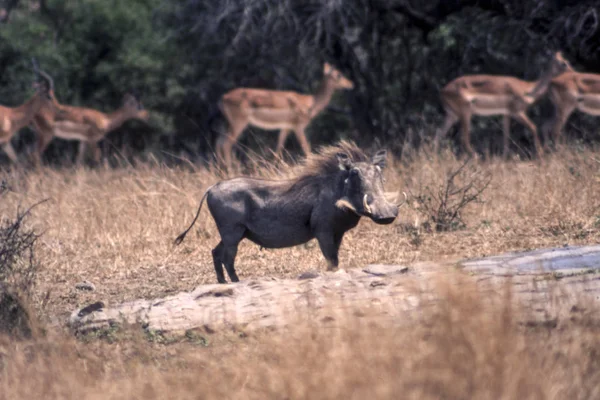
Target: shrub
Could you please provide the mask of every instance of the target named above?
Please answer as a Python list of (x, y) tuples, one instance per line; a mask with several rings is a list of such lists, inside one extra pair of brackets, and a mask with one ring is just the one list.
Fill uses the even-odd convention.
[(467, 159), (464, 163), (448, 171), (443, 179), (435, 185), (426, 185), (421, 193), (412, 196), (417, 204), (417, 210), (426, 217), (435, 231), (450, 231), (466, 227), (461, 214), (464, 208), (473, 202), (481, 201), (481, 196), (491, 182), (491, 175), (482, 171), (470, 163), (471, 159)]
[(42, 202), (34, 205), (25, 211), (18, 210), (15, 219), (4, 219), (0, 221), (0, 332), (6, 333), (13, 336), (30, 336), (32, 332), (31, 316), (27, 304), (32, 297), (37, 273), (39, 269), (39, 263), (35, 257), (34, 248), (39, 235), (32, 230), (25, 227), (24, 223), (33, 208)]

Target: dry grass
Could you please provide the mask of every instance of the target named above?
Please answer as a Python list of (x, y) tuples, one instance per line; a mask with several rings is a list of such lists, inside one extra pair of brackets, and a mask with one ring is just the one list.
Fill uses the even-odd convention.
[(164, 345), (152, 344), (141, 338), (108, 344), (102, 341), (84, 342), (52, 336), (36, 341), (23, 343), (0, 339), (2, 377), (0, 384), (1, 398), (28, 399), (214, 399), (229, 398), (250, 399), (291, 398), (295, 399), (384, 398), (423, 399), (590, 399), (600, 396), (600, 374), (598, 350), (600, 342), (596, 320), (584, 312), (552, 329), (543, 327), (531, 328), (520, 326), (516, 318), (519, 314), (511, 304), (509, 291), (493, 299), (480, 297), (475, 290), (465, 290), (465, 282), (459, 287), (439, 284), (436, 289), (444, 299), (435, 307), (426, 309), (403, 324), (393, 326), (377, 320), (346, 315), (341, 325), (333, 327), (317, 323), (300, 323), (278, 332), (261, 332), (248, 335), (221, 335), (218, 342), (200, 348), (191, 341)]
[[(183, 342), (169, 345), (150, 343), (144, 338), (109, 345), (100, 340), (85, 343), (56, 332), (34, 342), (3, 341), (0, 348), (2, 364), (0, 385), (6, 398), (363, 398), (368, 397), (387, 398), (598, 398), (598, 334), (593, 321), (570, 323), (553, 330), (519, 328), (505, 302), (482, 308), (478, 296), (449, 292), (439, 308), (426, 312), (409, 327), (393, 327), (378, 321), (349, 318), (345, 329), (333, 330), (302, 324), (278, 334), (266, 333), (240, 338), (236, 333), (222, 334), (206, 348)], [(14, 216), (18, 207), (25, 207), (46, 198), (52, 199), (36, 208), (28, 222), (41, 235), (36, 253), (42, 265), (38, 287), (41, 303), (34, 306), (43, 312), (45, 322), (64, 322), (64, 317), (75, 308), (96, 299), (110, 303), (142, 297), (153, 298), (215, 281), (210, 251), (220, 239), (207, 210), (181, 247), (172, 247), (172, 240), (190, 223), (204, 189), (219, 179), (216, 173), (198, 168), (171, 168), (151, 163), (124, 169), (77, 169), (0, 172), (0, 181), (5, 180), (12, 191), (0, 191), (0, 218)], [(401, 217), (392, 226), (379, 226), (365, 220), (345, 237), (340, 254), (341, 267), (350, 268), (372, 263), (411, 263), (416, 261), (456, 259), (544, 247), (598, 243), (600, 236), (600, 162), (592, 151), (564, 150), (541, 161), (476, 161), (473, 168), (479, 173), (491, 174), (492, 180), (480, 202), (470, 204), (462, 214), (466, 229), (442, 233), (429, 232), (414, 202), (401, 209)], [(250, 242), (241, 243), (236, 266), (241, 279), (266, 276), (293, 276), (308, 270), (324, 268), (324, 261), (316, 243), (280, 250), (262, 250)], [(450, 153), (436, 159), (421, 151), (388, 164), (386, 189), (416, 194), (443, 183), (447, 172), (461, 164)], [(74, 289), (77, 282), (89, 280), (98, 288), (91, 293)], [(281, 172), (275, 168), (263, 168), (256, 172), (270, 177)]]
[[(35, 172), (14, 171), (1, 175), (13, 190), (3, 194), (0, 201), (0, 218), (15, 216), (18, 206), (27, 206), (46, 198), (51, 200), (40, 205), (29, 219), (35, 231), (42, 232), (37, 255), (44, 267), (40, 277), (40, 288), (50, 315), (61, 315), (90, 300), (89, 293), (75, 290), (75, 284), (86, 279), (98, 287), (92, 298), (110, 302), (143, 297), (154, 297), (177, 291), (192, 289), (199, 284), (216, 282), (210, 250), (219, 242), (218, 233), (208, 211), (204, 210), (194, 229), (181, 246), (173, 247), (172, 241), (191, 221), (204, 190), (219, 179), (215, 173), (203, 169), (173, 168), (148, 164), (134, 168), (42, 170)], [(508, 251), (572, 244), (596, 243), (600, 237), (600, 164), (593, 152), (563, 152), (546, 159), (544, 163), (494, 161), (477, 164), (476, 168), (492, 176), (491, 184), (483, 194), (483, 202), (469, 204), (462, 216), (467, 225), (467, 229), (446, 233), (429, 233), (422, 225), (425, 217), (412, 207), (404, 207), (397, 222), (391, 226), (379, 226), (363, 219), (357, 228), (346, 235), (340, 253), (341, 266), (347, 268), (358, 267), (370, 263), (400, 263), (481, 256)], [(236, 261), (237, 269), (241, 279), (264, 276), (293, 276), (307, 270), (324, 268), (324, 260), (314, 240), (305, 246), (279, 250), (266, 250), (243, 240)], [(391, 163), (386, 173), (386, 190), (419, 194), (429, 185), (434, 187), (444, 182), (446, 173), (461, 163), (449, 154), (433, 159), (421, 152), (410, 157), (410, 161)], [(278, 171), (263, 169), (262, 173), (272, 177)]]

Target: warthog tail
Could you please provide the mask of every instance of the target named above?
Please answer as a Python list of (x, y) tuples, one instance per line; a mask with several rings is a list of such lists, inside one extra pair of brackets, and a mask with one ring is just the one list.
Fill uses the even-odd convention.
[(182, 243), (186, 236), (196, 222), (200, 214), (204, 200), (205, 200), (210, 190), (214, 185), (213, 185), (206, 190), (201, 200), (196, 214), (190, 226), (183, 232), (174, 240), (174, 245), (178, 245)]

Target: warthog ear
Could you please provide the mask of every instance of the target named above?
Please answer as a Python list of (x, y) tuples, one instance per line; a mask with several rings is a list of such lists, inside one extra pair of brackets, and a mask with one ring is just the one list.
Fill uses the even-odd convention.
[(338, 160), (340, 169), (343, 170), (348, 170), (352, 168), (352, 163), (349, 157), (346, 153), (337, 153), (336, 156)]
[(383, 150), (379, 150), (372, 158), (372, 163), (382, 169), (385, 168), (386, 164), (387, 151), (384, 148)]

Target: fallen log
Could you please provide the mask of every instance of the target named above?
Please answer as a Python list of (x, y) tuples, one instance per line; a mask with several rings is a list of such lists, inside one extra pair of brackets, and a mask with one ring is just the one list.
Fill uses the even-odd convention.
[[(498, 293), (509, 281), (517, 300), (525, 304), (543, 320), (566, 310), (584, 294), (595, 300), (600, 292), (600, 281), (597, 273), (600, 269), (600, 245), (538, 250), (456, 262), (415, 264), (409, 268), (399, 265), (370, 265), (362, 269), (342, 270), (335, 272), (312, 272), (303, 274), (296, 279), (264, 278), (260, 280), (251, 279), (234, 284), (217, 284), (201, 285), (192, 291), (152, 300), (138, 300), (115, 305), (106, 305), (101, 300), (71, 313), (69, 325), (75, 332), (82, 333), (92, 330), (106, 328), (116, 324), (137, 324), (149, 330), (174, 332), (202, 328), (212, 331), (228, 327), (241, 327), (248, 329), (279, 327), (299, 318), (308, 318), (313, 321), (330, 321), (336, 317), (332, 313), (342, 311), (366, 313), (399, 320), (408, 313), (435, 302), (439, 297), (431, 283), (441, 278), (452, 282), (454, 276), (475, 280), (478, 289)], [(562, 301), (557, 302), (557, 294)]]

